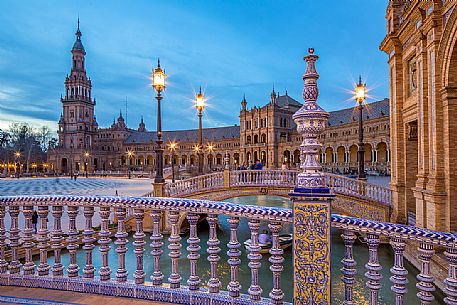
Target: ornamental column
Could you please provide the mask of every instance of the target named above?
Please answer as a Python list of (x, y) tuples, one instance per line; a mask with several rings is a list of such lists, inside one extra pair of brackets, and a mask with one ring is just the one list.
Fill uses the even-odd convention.
[(294, 216), (293, 225), (293, 246), (294, 284), (294, 304), (331, 304), (331, 299), (330, 249), (331, 245), (330, 235), (331, 223), (331, 202), (334, 196), (325, 183), (325, 177), (321, 170), (321, 166), (317, 160), (318, 153), (322, 146), (318, 141), (318, 137), (324, 130), (329, 114), (316, 103), (318, 96), (317, 80), (319, 76), (315, 68), (315, 63), (318, 58), (314, 53), (314, 49), (310, 48), (308, 55), (303, 58), (307, 63), (307, 67), (303, 76), (304, 84), (303, 96), (304, 104), (292, 117), (297, 126), (297, 130), (303, 137), (303, 141), (300, 147), (304, 156), (301, 161), (302, 172), (298, 174), (297, 183), (293, 191), (289, 194), (293, 203)]

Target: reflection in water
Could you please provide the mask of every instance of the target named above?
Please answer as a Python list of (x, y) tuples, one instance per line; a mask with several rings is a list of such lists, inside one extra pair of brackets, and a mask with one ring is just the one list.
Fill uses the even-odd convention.
[[(341, 278), (341, 261), (344, 255), (344, 246), (338, 230), (332, 230), (332, 244), (333, 304), (342, 304), (344, 296), (344, 288)], [(357, 274), (354, 289), (354, 298), (355, 304), (368, 304), (368, 290), (365, 285), (364, 266), (368, 259), (368, 251), (366, 246), (356, 241), (354, 248), (354, 257), (357, 262)], [(218, 237), (221, 243), (221, 260), (218, 264), (218, 276), (222, 284), (222, 289), (227, 290), (227, 286), (230, 280), (230, 267), (227, 262), (228, 258), (226, 254), (228, 250), (227, 244), (230, 238), (230, 230), (226, 216), (220, 215), (219, 219), (222, 230), (218, 232)], [(393, 264), (393, 256), (389, 247), (381, 246), (379, 250), (380, 262), (384, 268), (382, 272), (383, 278), (379, 304), (395, 304), (393, 293), (390, 289), (391, 285), (389, 280), (390, 274), (389, 269)], [(251, 237), (246, 219), (241, 219), (238, 230), (238, 239), (241, 244), (241, 263), (239, 273), (239, 280), (242, 286), (242, 292), (246, 294), (250, 284), (251, 272), (248, 266), (247, 252), (243, 245), (244, 241)], [(291, 208), (290, 201), (285, 198), (270, 196), (251, 196), (247, 197), (239, 197), (227, 200), (234, 203)], [(206, 246), (208, 239), (208, 226), (202, 223), (199, 227), (200, 246), (202, 246), (201, 257), (198, 263), (198, 271), (204, 287), (210, 277), (210, 265), (207, 259)], [(292, 252), (290, 247), (284, 251), (285, 262), (281, 281), (286, 301), (292, 302), (293, 286)], [(268, 261), (269, 255), (264, 255), (261, 261), (262, 266), (259, 272), (260, 284), (263, 290), (263, 296), (267, 297), (272, 287), (272, 274), (269, 268), (270, 264)], [(182, 253), (179, 262), (179, 271), (183, 279), (181, 283), (185, 285), (190, 273), (190, 265), (187, 259), (187, 241), (188, 235), (182, 237)], [(417, 304), (418, 300), (416, 296), (417, 290), (415, 286), (417, 272), (407, 263), (406, 268), (410, 271), (408, 278), (408, 293), (405, 304)], [(133, 237), (130, 233), (128, 248), (126, 255), (127, 268), (129, 273), (129, 279), (133, 279), (133, 274), (136, 268), (136, 262), (133, 244)], [(163, 249), (164, 253), (161, 258), (161, 269), (165, 276), (165, 283), (171, 272), (171, 261), (168, 255), (168, 241), (166, 236)], [(150, 254), (151, 249), (149, 245), (150, 241), (146, 239), (144, 259), (144, 269), (148, 277), (152, 274), (153, 266), (153, 260)], [(112, 242), (109, 254), (109, 264), (112, 269), (112, 278), (114, 278), (117, 266), (117, 256), (114, 251), (115, 246)], [(93, 263), (97, 270), (101, 265), (101, 257), (97, 246), (93, 251)], [(81, 275), (85, 262), (85, 252), (80, 249), (77, 254), (77, 261), (79, 265)], [(69, 263), (69, 257), (67, 252), (62, 255), (62, 262), (66, 267)], [(291, 232), (291, 226), (287, 225), (280, 234)], [(262, 222), (260, 230), (268, 229), (266, 222)], [(51, 257), (48, 264), (52, 264), (54, 259)], [(441, 304), (435, 302), (431, 304)]]

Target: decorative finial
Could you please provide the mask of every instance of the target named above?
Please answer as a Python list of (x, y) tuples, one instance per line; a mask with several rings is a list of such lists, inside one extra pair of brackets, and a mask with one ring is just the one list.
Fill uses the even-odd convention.
[(160, 68), (160, 58), (158, 58), (158, 68)]
[(303, 141), (300, 146), (303, 156), (300, 161), (300, 167), (304, 171), (298, 174), (297, 183), (295, 190), (297, 192), (306, 192), (311, 188), (325, 188), (325, 178), (321, 171), (321, 166), (318, 161), (318, 153), (322, 146), (318, 140), (318, 136), (324, 131), (327, 120), (330, 115), (317, 104), (318, 93), (317, 80), (320, 77), (315, 68), (315, 63), (318, 58), (314, 53), (314, 49), (309, 47), (308, 55), (303, 58), (307, 64), (306, 70), (303, 76), (304, 84), (303, 94), (304, 104), (292, 117), (297, 126), (297, 130), (303, 137)]
[(201, 95), (202, 94), (202, 90), (200, 85), (199, 90), (199, 94)]
[(362, 85), (362, 79), (360, 74), (359, 77), (359, 85)]
[(77, 26), (77, 30), (80, 31), (80, 24), (79, 13), (78, 15)]

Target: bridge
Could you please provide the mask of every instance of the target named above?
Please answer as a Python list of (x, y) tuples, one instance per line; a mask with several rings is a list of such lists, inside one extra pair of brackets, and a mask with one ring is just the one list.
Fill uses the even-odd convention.
[[(163, 196), (168, 197), (190, 198), (221, 201), (232, 197), (259, 195), (274, 195), (288, 198), (291, 191), (297, 183), (298, 170), (228, 170), (181, 180), (174, 183), (167, 183), (164, 187)], [(341, 214), (360, 217), (378, 221), (389, 221), (391, 212), (391, 190), (386, 187), (330, 173), (323, 173), (325, 176), (326, 186), (332, 189), (337, 196), (332, 203), (332, 210)], [(153, 196), (153, 192), (144, 195)]]

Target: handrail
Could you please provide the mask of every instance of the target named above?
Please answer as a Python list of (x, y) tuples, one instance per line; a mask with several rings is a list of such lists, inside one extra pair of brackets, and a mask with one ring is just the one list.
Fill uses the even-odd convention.
[(325, 173), (326, 180), (327, 186), (333, 189), (336, 193), (340, 193), (346, 195), (372, 200), (380, 203), (386, 205), (391, 206), (391, 202), (392, 198), (391, 194), (391, 190), (387, 187), (343, 176), (329, 173)]
[[(293, 223), (293, 210), (286, 208), (266, 207), (202, 200), (171, 198), (139, 197), (46, 195), (48, 196), (0, 196), (0, 284), (5, 285), (26, 286), (149, 299), (159, 301), (188, 304), (193, 297), (199, 298), (205, 304), (250, 304), (254, 302), (284, 304), (280, 282), (284, 260), (279, 241), (279, 234), (284, 223)], [(378, 258), (378, 247), (382, 237), (389, 239), (395, 254), (394, 267), (390, 269), (392, 274), (393, 292), (402, 305), (407, 272), (403, 265), (403, 257), (407, 241), (419, 242), (417, 258), (422, 264), (417, 286), (421, 293), (417, 294), (420, 300), (433, 299), (431, 292), (435, 289), (430, 272), (430, 263), (436, 246), (447, 247), (444, 255), (452, 269), (444, 283), (447, 296), (453, 296), (456, 281), (457, 235), (398, 224), (387, 223), (332, 214), (330, 226), (342, 230), (345, 249), (345, 256), (342, 262), (343, 281), (345, 289), (351, 290), (356, 273), (352, 246), (358, 233), (365, 235), (370, 254), (366, 276), (372, 304), (377, 304), (377, 293), (381, 277), (379, 271), (382, 267)], [(259, 278), (261, 248), (257, 240), (261, 221), (266, 221), (272, 234), (273, 247), (269, 250), (273, 285), (269, 299), (262, 299)], [(237, 238), (237, 231), (241, 218), (247, 218), (252, 244), (247, 248), (252, 280), (248, 296), (242, 295), (238, 275), (241, 242)], [(224, 292), (218, 276), (218, 263), (222, 257), (217, 230), (218, 215), (227, 215), (230, 228), (227, 258), (230, 266), (230, 280), (228, 292)], [(208, 289), (200, 289), (202, 271), (197, 268), (200, 247), (197, 226), (201, 214), (207, 215), (210, 237), (207, 243), (210, 279), (207, 284)], [(183, 263), (181, 250), (182, 246), (178, 228), (181, 215), (185, 215), (190, 225), (187, 262), (191, 265), (188, 286), (182, 286), (179, 265)], [(135, 222), (132, 246), (136, 257), (136, 270), (133, 275), (134, 281), (130, 280), (126, 267), (127, 235), (125, 224), (127, 209), (133, 209)], [(160, 266), (160, 258), (163, 252), (164, 239), (159, 229), (164, 217), (165, 210), (171, 229), (168, 248), (171, 261), (171, 272), (166, 285)], [(115, 242), (118, 259), (115, 275), (108, 262), (111, 239), (109, 220), (113, 209), (117, 219)], [(153, 264), (153, 271), (150, 277), (152, 283), (146, 283), (148, 277), (143, 265), (145, 247), (145, 236), (150, 234)], [(75, 255), (81, 241), (86, 256), (83, 279)], [(313, 230), (329, 232), (320, 221), (310, 219), (304, 222), (298, 221), (301, 226), (312, 226)], [(82, 208), (85, 221), (85, 228), (82, 233), (82, 239), (76, 227), (76, 218)], [(143, 228), (146, 210), (152, 217), (152, 233), (144, 233)], [(66, 248), (71, 259), (65, 273), (60, 257), (61, 251)], [(69, 216), (68, 237), (64, 237), (62, 226), (62, 217), (65, 212)], [(38, 234), (33, 236), (32, 217), (36, 207), (38, 211)], [(96, 213), (101, 217), (101, 227), (99, 232), (95, 232), (92, 223), (93, 218)], [(92, 256), (97, 251), (102, 256), (101, 266), (93, 266)], [(31, 255), (38, 248), (41, 261), (36, 265)], [(49, 214), (53, 216), (54, 228), (49, 232), (47, 221)], [(25, 253), (25, 260), (22, 266), (18, 254), (21, 248)], [(6, 261), (6, 246), (10, 246), (11, 260)], [(54, 262), (48, 260), (47, 251), (54, 251)], [(5, 217), (8, 213), (11, 219), (10, 227), (6, 228)], [(294, 241), (295, 247), (300, 247), (304, 237), (300, 235), (300, 242)], [(292, 259), (296, 259), (296, 253), (304, 253), (294, 248)], [(345, 300), (350, 302), (353, 296), (345, 293)], [(322, 260), (318, 264), (330, 264), (331, 260)], [(99, 249), (95, 250), (95, 242), (99, 243)], [(304, 284), (305, 289), (312, 289)]]

